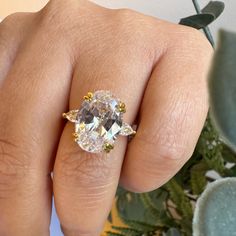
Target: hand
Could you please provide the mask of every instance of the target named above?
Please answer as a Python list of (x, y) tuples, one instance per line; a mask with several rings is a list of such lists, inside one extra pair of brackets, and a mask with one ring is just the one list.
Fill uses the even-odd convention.
[[(149, 191), (159, 187), (171, 178), (191, 156), (205, 120), (208, 108), (206, 78), (212, 52), (210, 45), (201, 33), (193, 29), (167, 22), (129, 10), (114, 10), (106, 9), (84, 0), (52, 0), (38, 13), (17, 13), (6, 18), (0, 25), (0, 162), (0, 236), (49, 235), (52, 192), (52, 181), (56, 208), (65, 236), (84, 235), (99, 235), (108, 214), (119, 182), (127, 189), (137, 192)], [(70, 109), (79, 108), (83, 97), (88, 91), (101, 90), (109, 90), (126, 103), (127, 111), (124, 117), (125, 121), (131, 124), (138, 120), (138, 128), (136, 136), (127, 146), (127, 138), (119, 137), (114, 149), (108, 156), (104, 154), (93, 154), (85, 152), (72, 140), (73, 124), (62, 121), (61, 114)], [(50, 175), (53, 170), (53, 182)]]

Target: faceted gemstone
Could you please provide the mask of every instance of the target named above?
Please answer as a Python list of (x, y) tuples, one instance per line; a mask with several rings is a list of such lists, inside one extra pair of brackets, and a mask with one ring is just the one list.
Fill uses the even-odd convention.
[(123, 121), (122, 128), (119, 133), (119, 135), (125, 136), (132, 135), (136, 134), (136, 130), (135, 132), (132, 127), (128, 124), (124, 122)]
[(76, 141), (80, 146), (84, 150), (95, 153), (103, 151), (105, 145), (109, 144), (113, 144), (117, 136), (122, 129), (122, 113), (119, 111), (118, 106), (121, 102), (116, 98), (108, 91), (96, 91), (93, 95), (92, 99), (83, 101), (82, 105), (78, 112), (75, 124), (75, 130), (78, 135)]

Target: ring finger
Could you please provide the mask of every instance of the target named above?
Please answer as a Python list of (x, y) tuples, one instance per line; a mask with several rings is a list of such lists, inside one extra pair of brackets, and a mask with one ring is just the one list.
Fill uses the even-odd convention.
[[(83, 151), (72, 140), (73, 127), (71, 123), (68, 123), (63, 132), (60, 142), (54, 168), (54, 188), (56, 208), (62, 225), (63, 230), (66, 236), (77, 235), (99, 235), (108, 214), (115, 194), (119, 179), (122, 163), (126, 148), (127, 141), (125, 138), (119, 137), (113, 150), (108, 154), (93, 154)], [(134, 122), (146, 83), (152, 68), (152, 61), (139, 55), (133, 51), (133, 47), (121, 49), (120, 44), (113, 47), (120, 49), (115, 51), (104, 48), (99, 48), (98, 51), (102, 50), (101, 54), (94, 56), (85, 51), (80, 53), (82, 59), (78, 59), (78, 63), (75, 70), (72, 85), (70, 100), (70, 110), (79, 108), (83, 97), (88, 91), (105, 90), (109, 90), (116, 96), (126, 103), (127, 112), (124, 116), (125, 122), (130, 123)]]

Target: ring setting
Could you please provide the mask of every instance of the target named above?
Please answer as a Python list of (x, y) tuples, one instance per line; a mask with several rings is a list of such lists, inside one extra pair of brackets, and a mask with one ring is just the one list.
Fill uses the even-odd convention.
[(88, 92), (83, 101), (79, 110), (71, 110), (67, 113), (63, 113), (63, 117), (69, 121), (75, 124), (75, 130), (73, 134), (74, 140), (82, 149), (88, 152), (95, 153), (99, 153), (103, 151), (109, 153), (114, 147), (115, 140), (117, 139), (118, 135), (125, 136), (131, 136), (135, 135), (136, 131), (128, 124), (123, 121), (123, 116), (126, 111), (125, 103), (121, 101), (117, 98), (109, 91), (100, 90), (93, 93), (92, 92)]

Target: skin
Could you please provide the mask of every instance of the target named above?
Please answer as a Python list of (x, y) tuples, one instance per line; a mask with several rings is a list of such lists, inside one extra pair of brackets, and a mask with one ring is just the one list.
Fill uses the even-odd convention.
[[(126, 9), (114, 10), (106, 9), (84, 0), (52, 0), (38, 13), (19, 13), (8, 16), (0, 25), (0, 202), (0, 236), (36, 236), (49, 235), (52, 193), (54, 194), (56, 208), (65, 236), (89, 235), (94, 236), (100, 234), (112, 203), (118, 183), (129, 190), (137, 192), (146, 192), (159, 187), (171, 178), (191, 156), (204, 123), (208, 108), (206, 78), (212, 54), (211, 46), (202, 34), (193, 29), (167, 22)], [(79, 108), (84, 95), (89, 91), (101, 90), (109, 90), (126, 103), (127, 111), (123, 119), (129, 123), (138, 122), (137, 134), (128, 145), (126, 137), (119, 137), (112, 152), (108, 154), (93, 154), (82, 151), (72, 140), (73, 124), (62, 119), (61, 114), (71, 109)], [(53, 170), (53, 181), (50, 177)]]

